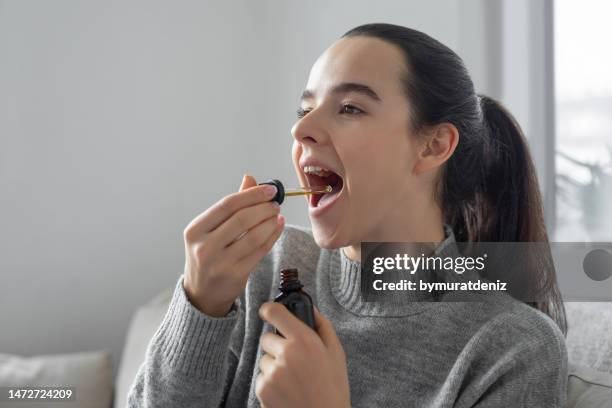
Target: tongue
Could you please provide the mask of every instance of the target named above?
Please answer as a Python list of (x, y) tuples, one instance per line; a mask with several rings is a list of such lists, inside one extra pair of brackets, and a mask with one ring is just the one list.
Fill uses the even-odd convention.
[(315, 207), (319, 206), (321, 201), (326, 200), (333, 196), (341, 189), (342, 185), (342, 180), (336, 173), (331, 173), (326, 176), (308, 175), (309, 183), (310, 186), (324, 186), (331, 185), (333, 189), (331, 193), (321, 194), (313, 194), (309, 196), (309, 201), (311, 206)]
[(317, 207), (323, 205), (340, 191), (342, 186), (342, 182), (340, 180), (336, 175), (337, 179), (333, 181), (333, 185), (331, 182), (329, 185), (332, 185), (332, 192), (324, 194), (314, 194), (310, 196), (310, 202), (313, 207)]
[(317, 207), (318, 203), (321, 198), (321, 196), (317, 194), (313, 194), (309, 196), (309, 202), (312, 207)]
[(334, 190), (330, 193), (327, 193), (321, 196), (321, 197), (316, 205), (317, 206), (321, 206), (325, 205), (325, 203), (333, 198), (339, 191)]

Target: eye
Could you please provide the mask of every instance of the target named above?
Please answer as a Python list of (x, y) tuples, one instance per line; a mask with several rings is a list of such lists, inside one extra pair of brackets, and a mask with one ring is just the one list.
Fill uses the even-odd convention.
[(344, 104), (342, 107), (341, 112), (339, 113), (353, 115), (357, 115), (365, 112), (362, 111), (362, 110), (352, 105), (348, 104)]
[(298, 108), (296, 112), (299, 119), (303, 118), (309, 111), (310, 110), (305, 110), (300, 107), (301, 108)]

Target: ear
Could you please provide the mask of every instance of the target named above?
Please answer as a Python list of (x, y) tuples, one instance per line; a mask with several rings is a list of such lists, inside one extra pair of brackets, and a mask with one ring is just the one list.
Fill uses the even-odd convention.
[(459, 139), (459, 133), (456, 127), (450, 123), (442, 123), (431, 128), (424, 137), (424, 143), (421, 144), (421, 150), (419, 154), (413, 170), (416, 175), (439, 167), (450, 158), (457, 146)]

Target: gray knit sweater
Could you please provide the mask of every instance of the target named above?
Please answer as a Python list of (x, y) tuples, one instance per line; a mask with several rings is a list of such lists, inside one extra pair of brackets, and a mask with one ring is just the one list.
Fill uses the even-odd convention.
[[(279, 269), (298, 267), (301, 281), (321, 313), (331, 321), (346, 353), (352, 407), (564, 407), (566, 402), (567, 372), (567, 354), (563, 335), (548, 316), (500, 292), (489, 292), (478, 302), (364, 302), (360, 290), (360, 264), (347, 258), (341, 249), (327, 250), (317, 246), (309, 230), (287, 225), (285, 230), (273, 248), (252, 272), (244, 294), (236, 302), (227, 316), (216, 318), (205, 315), (189, 303), (179, 278), (166, 316), (149, 344), (144, 362), (140, 367), (128, 396), (129, 407), (260, 407), (254, 391), (261, 350), (258, 343), (260, 335), (274, 329), (258, 317), (258, 308), (262, 303), (272, 299), (277, 293)], [(446, 226), (446, 238), (435, 251), (440, 254), (451, 253), (457, 250), (452, 230)]]

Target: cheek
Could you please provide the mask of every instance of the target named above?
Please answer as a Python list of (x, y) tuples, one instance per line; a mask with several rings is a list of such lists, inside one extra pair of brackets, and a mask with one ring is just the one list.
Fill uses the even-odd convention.
[(407, 176), (414, 161), (414, 151), (412, 146), (401, 138), (409, 137), (405, 135), (398, 135), (395, 137), (384, 140), (381, 137), (377, 142), (373, 142), (371, 137), (367, 143), (354, 143), (345, 152), (343, 160), (347, 168), (347, 172), (351, 175), (359, 176), (359, 180), (375, 180), (380, 183), (384, 183), (386, 179), (394, 179)]
[(295, 171), (299, 178), (301, 175), (301, 173), (299, 165), (299, 160), (301, 156), (302, 152), (302, 149), (301, 144), (294, 140), (292, 146), (292, 159)]
[(370, 143), (363, 145), (357, 143), (353, 144), (350, 149), (345, 150), (342, 159), (345, 166), (347, 177), (345, 181), (350, 195), (351, 211), (354, 217), (360, 218), (367, 214), (371, 215), (378, 212), (377, 210), (386, 196), (393, 180), (388, 177), (390, 170), (387, 149), (382, 145)]
[(414, 137), (408, 134), (404, 131), (397, 131), (396, 133), (392, 133), (381, 148), (376, 151), (376, 157), (378, 161), (379, 174), (385, 178), (393, 181), (393, 183), (400, 183), (395, 187), (399, 187), (406, 180), (411, 177), (416, 158), (417, 148)]
[(367, 142), (350, 144), (350, 148), (343, 150), (344, 155), (343, 160), (346, 166), (352, 206), (359, 211), (372, 213), (381, 208), (387, 208), (390, 202), (396, 201), (404, 190), (410, 186), (411, 170), (414, 163), (414, 147), (406, 140), (409, 136), (404, 133), (389, 136), (378, 143), (372, 143), (372, 138), (368, 138)]
[(294, 165), (297, 166), (302, 152), (301, 144), (294, 140), (292, 144), (292, 156)]

